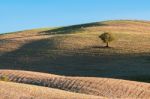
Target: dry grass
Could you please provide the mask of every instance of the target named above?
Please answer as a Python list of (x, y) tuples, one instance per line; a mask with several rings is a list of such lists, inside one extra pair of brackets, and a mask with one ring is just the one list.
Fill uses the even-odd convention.
[[(59, 89), (71, 92), (72, 92), (80, 93), (79, 97), (82, 94), (92, 95), (94, 95), (90, 97), (97, 96), (99, 96), (109, 98), (115, 98), (130, 99), (128, 98), (134, 99), (132, 98), (138, 99), (136, 98), (144, 99), (148, 99), (150, 96), (150, 84), (146, 83), (142, 83), (138, 82), (130, 81), (115, 79), (104, 78), (88, 77), (71, 77), (61, 76), (50, 74), (34, 72), (27, 71), (7, 70), (1, 70), (0, 73), (1, 76), (5, 75), (5, 76), (9, 77), (9, 80), (13, 82), (23, 83), (35, 85), (44, 86), (46, 87)], [(6, 83), (6, 87), (4, 82), (2, 85), (0, 83), (0, 86), (4, 86), (3, 87), (6, 92), (5, 88), (9, 88), (8, 89), (13, 87), (16, 91), (15, 87), (17, 87), (17, 92), (23, 92), (19, 90), (29, 90), (32, 88), (30, 92), (32, 93), (34, 92), (33, 96), (37, 95), (38, 96), (43, 94), (44, 96), (48, 97), (49, 95), (48, 93), (51, 89), (45, 88), (44, 91), (41, 89), (36, 87), (29, 87), (26, 89), (24, 86)], [(70, 94), (66, 92), (66, 93), (60, 95), (67, 95), (63, 97), (65, 97), (69, 95), (76, 97), (76, 96)], [(54, 97), (59, 95), (57, 93), (62, 92), (56, 90), (56, 93), (55, 92)], [(24, 93), (20, 94), (26, 94), (26, 92), (27, 91), (23, 91)], [(42, 90), (43, 92), (40, 94), (37, 94), (41, 92)], [(15, 91), (9, 91), (13, 93)], [(34, 88), (37, 88), (36, 91)], [(78, 98), (84, 98), (81, 96), (81, 97)], [(52, 92), (54, 90), (50, 91)]]

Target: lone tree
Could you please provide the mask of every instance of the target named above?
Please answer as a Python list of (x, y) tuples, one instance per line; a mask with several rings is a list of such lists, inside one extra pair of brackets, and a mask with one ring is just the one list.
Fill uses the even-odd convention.
[(113, 41), (114, 39), (114, 38), (110, 33), (106, 32), (105, 32), (98, 37), (101, 39), (105, 44), (106, 42), (106, 47), (109, 47), (109, 42)]

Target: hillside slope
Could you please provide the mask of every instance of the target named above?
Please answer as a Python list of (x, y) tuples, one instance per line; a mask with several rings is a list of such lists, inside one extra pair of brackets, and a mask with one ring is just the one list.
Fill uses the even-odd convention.
[[(150, 81), (150, 47), (150, 21), (143, 21), (121, 20), (116, 21), (110, 21), (98, 22), (86, 24), (55, 28), (45, 29), (38, 29), (23, 31), (18, 32), (14, 33), (0, 35), (0, 69), (15, 69), (30, 70), (35, 71), (46, 72), (63, 75), (76, 76), (84, 76), (107, 77), (118, 78), (142, 81)], [(105, 49), (102, 41), (97, 37), (105, 31), (112, 33), (116, 37), (115, 41), (111, 43), (111, 49)]]
[[(86, 97), (87, 96), (83, 94), (91, 95), (92, 99), (94, 99), (94, 96), (98, 96), (102, 97), (111, 98), (131, 99), (135, 99), (139, 98), (142, 99), (146, 99), (150, 97), (150, 84), (148, 83), (143, 83), (131, 81), (122, 80), (118, 79), (98, 78), (94, 77), (71, 77), (61, 76), (50, 74), (34, 72), (26, 71), (6, 70), (0, 70), (0, 76), (7, 76), (9, 80), (13, 82), (24, 83), (29, 84), (43, 86), (48, 87), (50, 88), (48, 91), (48, 88), (43, 89), (44, 90), (41, 94), (37, 94), (42, 90), (42, 87), (39, 91), (38, 88), (34, 90), (34, 87), (31, 89), (31, 93), (35, 92), (34, 93), (39, 96), (40, 95), (45, 93), (47, 97), (49, 96), (53, 96), (53, 94), (54, 92), (54, 96), (59, 96), (60, 92), (63, 93), (60, 95), (66, 95), (67, 98), (69, 96), (78, 98), (77, 97), (77, 95), (80, 99), (82, 95)], [(30, 90), (20, 86), (20, 87), (16, 85), (12, 84), (8, 85), (7, 83), (5, 84), (0, 82), (1, 92), (2, 93), (3, 93), (2, 90), (8, 91), (11, 87), (15, 88), (17, 87), (17, 92), (25, 92), (24, 94), (29, 93), (27, 92), (22, 90)], [(58, 89), (65, 90), (64, 92), (57, 90), (53, 92), (52, 92), (53, 90), (51, 88), (54, 88)], [(66, 91), (79, 93), (81, 94), (76, 94), (65, 92)], [(51, 89), (52, 94), (52, 95), (49, 94), (49, 92)], [(16, 91), (9, 91), (12, 92), (16, 92)], [(2, 85), (7, 85), (5, 86)], [(7, 88), (8, 90), (5, 89)]]

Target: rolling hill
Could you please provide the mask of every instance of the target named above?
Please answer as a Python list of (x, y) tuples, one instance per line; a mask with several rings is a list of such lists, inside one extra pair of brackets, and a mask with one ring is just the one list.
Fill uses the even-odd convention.
[[(101, 77), (126, 79), (131, 80), (150, 82), (150, 78), (150, 44), (150, 21), (124, 20), (115, 20), (113, 21), (106, 21), (77, 25), (62, 27), (51, 28), (39, 29), (28, 30), (11, 33), (3, 34), (0, 35), (0, 69), (9, 69), (26, 70), (44, 72), (56, 74), (60, 75), (73, 76)], [(107, 49), (103, 47), (104, 43), (97, 37), (104, 32), (110, 32), (115, 36), (116, 40), (111, 43), (111, 48)]]

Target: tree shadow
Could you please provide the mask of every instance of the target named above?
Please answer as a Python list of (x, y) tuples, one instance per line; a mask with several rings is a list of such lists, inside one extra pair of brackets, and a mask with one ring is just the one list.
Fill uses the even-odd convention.
[(113, 47), (101, 46), (92, 46), (92, 48), (99, 49), (115, 49)]
[[(43, 39), (45, 40), (40, 40), (28, 43), (16, 50), (8, 53), (6, 53), (0, 56), (0, 69), (9, 69), (26, 70), (33, 71), (44, 72), (61, 75), (72, 76), (79, 76), (96, 77), (100, 77), (115, 78), (124, 79), (146, 81), (150, 80), (150, 53), (132, 54), (116, 54), (110, 53), (104, 54), (98, 53), (100, 54), (95, 55), (89, 52), (85, 54), (83, 49), (82, 52), (76, 51), (63, 50), (53, 49), (47, 39)], [(102, 48), (104, 47), (98, 46), (93, 47), (96, 48)]]

